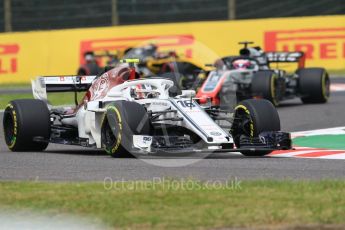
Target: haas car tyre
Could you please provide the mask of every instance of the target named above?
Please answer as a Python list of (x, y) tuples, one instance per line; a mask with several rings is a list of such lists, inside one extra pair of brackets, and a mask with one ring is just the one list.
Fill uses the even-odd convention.
[(151, 126), (147, 112), (143, 106), (135, 102), (121, 101), (117, 101), (108, 106), (105, 115), (103, 119), (101, 130), (101, 138), (103, 147), (107, 153), (114, 157), (131, 157), (131, 152), (133, 139), (133, 135), (151, 135)]
[[(280, 121), (279, 116), (276, 109), (270, 101), (262, 99), (250, 99), (240, 102), (235, 108), (234, 119), (233, 124), (231, 129), (231, 133), (234, 139), (235, 144), (237, 148), (241, 148), (241, 138), (247, 138), (251, 139), (257, 138), (261, 132), (270, 131), (280, 131)], [(267, 150), (262, 151), (247, 151), (240, 152), (244, 155), (249, 156), (262, 156), (272, 152)]]
[(272, 71), (266, 70), (268, 71), (259, 71), (254, 74), (251, 85), (252, 92), (253, 96), (256, 96), (261, 97), (272, 102), (275, 106), (278, 106), (279, 102), (277, 82), (277, 75)]
[(299, 77), (299, 83), (298, 87), (302, 102), (305, 103), (323, 103), (327, 102), (330, 94), (330, 79), (328, 74), (325, 69), (321, 68), (305, 68), (297, 70), (296, 72)]
[(5, 141), (9, 149), (13, 151), (40, 151), (44, 150), (48, 146), (50, 135), (50, 114), (48, 109), (46, 103), (40, 100), (30, 99), (12, 100), (6, 107), (4, 113), (3, 121), (4, 133)]

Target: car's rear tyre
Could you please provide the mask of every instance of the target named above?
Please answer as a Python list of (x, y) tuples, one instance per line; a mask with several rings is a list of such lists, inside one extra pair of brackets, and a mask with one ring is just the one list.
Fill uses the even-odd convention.
[(298, 69), (296, 73), (299, 77), (298, 86), (298, 90), (301, 96), (302, 103), (327, 103), (330, 93), (330, 79), (328, 74), (324, 68), (304, 68), (302, 69)]
[(108, 106), (104, 117), (102, 122), (101, 133), (102, 146), (107, 153), (113, 157), (132, 157), (131, 151), (133, 139), (133, 135), (151, 135), (151, 126), (149, 118), (147, 113), (144, 107), (136, 102), (120, 101), (116, 101)]
[(46, 103), (40, 100), (29, 99), (12, 100), (6, 107), (4, 113), (3, 121), (4, 133), (5, 141), (8, 147), (12, 151), (43, 151), (48, 146), (50, 135), (50, 113), (47, 107)]
[(278, 106), (279, 104), (279, 97), (278, 95), (279, 93), (277, 89), (277, 80), (278, 78), (276, 73), (272, 71), (268, 70), (263, 70), (265, 71), (259, 71), (255, 73), (254, 74), (251, 85), (252, 94), (257, 97), (263, 98), (273, 103), (273, 105)]
[[(279, 116), (276, 109), (270, 101), (263, 99), (250, 99), (240, 102), (235, 108), (234, 115), (234, 119), (231, 130), (231, 133), (234, 139), (235, 144), (237, 148), (241, 148), (240, 139), (242, 135), (252, 138), (258, 137), (261, 132), (268, 131), (280, 131), (280, 121)], [(240, 152), (244, 155), (249, 156), (262, 156), (267, 154), (272, 151), (246, 151)]]

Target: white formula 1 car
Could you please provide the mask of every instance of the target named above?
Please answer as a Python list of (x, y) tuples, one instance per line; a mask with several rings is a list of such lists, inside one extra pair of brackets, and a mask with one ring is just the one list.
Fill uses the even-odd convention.
[[(69, 76), (39, 77), (32, 81), (34, 99), (11, 100), (5, 110), (3, 121), (6, 144), (11, 151), (43, 151), (51, 143), (82, 146), (103, 149), (114, 157), (127, 156), (128, 154), (181, 153), (208, 152), (240, 152), (246, 155), (262, 156), (276, 149), (291, 149), (291, 141), (289, 133), (281, 132), (279, 117), (275, 108), (269, 101), (251, 99), (241, 102), (232, 113), (219, 116), (223, 112), (218, 109), (202, 107), (193, 99), (195, 92), (190, 90), (182, 91), (177, 88), (172, 79), (154, 77), (137, 80), (138, 74), (132, 64), (133, 60), (124, 60), (126, 62), (98, 76)], [(66, 107), (54, 108), (47, 103), (47, 92), (68, 92), (86, 91), (85, 95), (72, 111)], [(226, 129), (218, 125), (215, 120), (229, 120), (230, 126)]]

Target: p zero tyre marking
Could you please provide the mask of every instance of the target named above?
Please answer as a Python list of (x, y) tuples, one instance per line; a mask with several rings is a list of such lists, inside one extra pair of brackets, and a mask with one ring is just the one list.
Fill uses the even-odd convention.
[(322, 76), (322, 95), (325, 100), (327, 100), (329, 97), (329, 93), (330, 89), (328, 88), (330, 88), (329, 79), (328, 82), (326, 81), (327, 77), (327, 75), (325, 71), (324, 72)]
[(278, 103), (276, 99), (276, 91), (275, 82), (276, 76), (274, 73), (271, 78), (271, 95), (273, 104), (276, 106), (278, 105)]
[[(8, 113), (8, 116), (12, 116), (11, 117), (13, 123), (13, 127), (9, 127), (5, 124), (3, 125), (7, 128), (5, 129), (12, 129), (12, 136), (10, 137), (5, 137), (8, 146), (11, 150), (15, 145), (17, 140), (18, 125), (16, 112), (13, 105), (12, 104), (8, 104), (5, 109), (5, 113)], [(8, 130), (5, 130), (5, 134), (8, 135), (9, 135)], [(6, 117), (6, 114), (5, 115)]]
[(114, 110), (117, 116), (119, 126), (119, 130), (118, 135), (116, 139), (116, 143), (114, 147), (111, 150), (112, 153), (115, 153), (118, 149), (120, 147), (122, 136), (122, 123), (121, 116), (118, 110), (115, 106), (110, 106), (109, 109)]
[[(114, 146), (110, 149), (105, 148), (107, 152), (113, 154), (118, 150), (121, 144), (122, 136), (122, 121), (120, 113), (117, 107), (111, 105), (107, 107), (107, 112), (104, 116), (102, 124), (104, 121), (109, 111), (112, 110), (114, 113), (115, 111), (116, 116), (115, 123), (117, 120), (119, 129), (117, 133), (116, 134), (118, 135), (116, 135), (113, 133), (116, 139), (116, 141), (115, 146)], [(108, 125), (110, 125), (109, 123), (109, 119), (108, 121)], [(112, 129), (111, 126), (110, 128)]]

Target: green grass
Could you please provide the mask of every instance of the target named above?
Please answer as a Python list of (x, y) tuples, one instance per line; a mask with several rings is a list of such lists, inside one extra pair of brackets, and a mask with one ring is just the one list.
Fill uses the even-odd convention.
[(293, 139), (293, 141), (294, 145), (299, 146), (317, 148), (333, 149), (337, 150), (341, 149), (345, 150), (345, 135), (314, 135), (316, 136), (312, 136), (298, 137)]
[(25, 88), (31, 88), (31, 84), (29, 83), (0, 83), (0, 89), (10, 89)]
[[(53, 105), (74, 105), (74, 93), (67, 92), (69, 93), (50, 93), (48, 94), (48, 98), (49, 102)], [(14, 94), (10, 93), (12, 94), (1, 94), (0, 97), (0, 109), (4, 109), (8, 102), (12, 100), (18, 99), (33, 98), (32, 94), (30, 93), (22, 93)], [(78, 101), (80, 101), (85, 93), (78, 93)]]
[(131, 182), (107, 184), (107, 188), (113, 185), (110, 190), (105, 189), (103, 183), (52, 183), (30, 182), (0, 182), (0, 207), (4, 210), (30, 210), (53, 215), (62, 213), (83, 216), (101, 221), (112, 228), (173, 229), (203, 229), (233, 227), (250, 227), (267, 226), (272, 227), (283, 226), (339, 224), (345, 228), (345, 181), (248, 181), (242, 182), (236, 187), (227, 186), (209, 188), (202, 182), (193, 180), (181, 181), (169, 180), (161, 183), (149, 182)]

